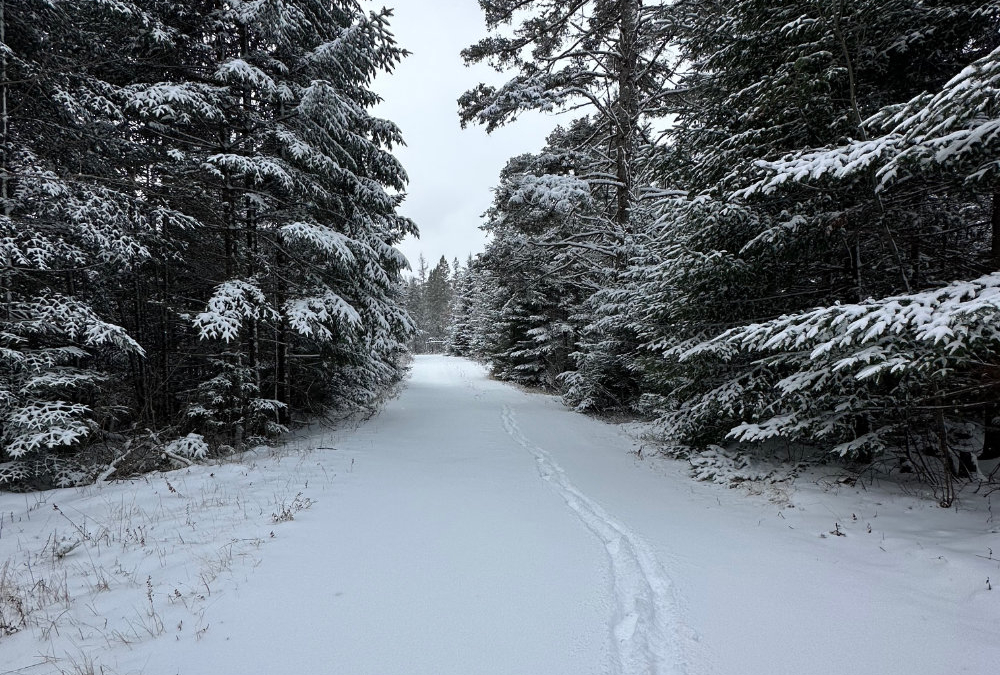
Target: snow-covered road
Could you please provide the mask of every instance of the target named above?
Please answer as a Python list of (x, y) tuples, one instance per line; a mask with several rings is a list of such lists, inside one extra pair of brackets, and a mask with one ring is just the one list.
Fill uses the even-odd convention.
[[(406, 389), (381, 414), (356, 429), (302, 438), (301, 445), (324, 448), (258, 466), (199, 467), (131, 485), (106, 486), (90, 492), (59, 491), (49, 498), (88, 515), (86, 500), (125, 505), (137, 520), (144, 490), (156, 495), (160, 529), (197, 537), (255, 544), (252, 549), (231, 542), (225, 572), (206, 579), (182, 563), (192, 556), (171, 537), (143, 536), (142, 549), (159, 557), (149, 573), (125, 546), (94, 550), (130, 573), (139, 597), (123, 615), (154, 629), (126, 640), (115, 627), (115, 584), (80, 602), (112, 621), (101, 624), (82, 609), (56, 633), (41, 629), (0, 639), (0, 672), (76, 672), (54, 657), (106, 667), (105, 673), (416, 675), (794, 675), (991, 673), (1000, 661), (1000, 593), (989, 590), (986, 577), (1000, 581), (1000, 538), (979, 508), (956, 512), (889, 490), (859, 490), (807, 485), (790, 490), (781, 503), (689, 479), (678, 462), (642, 460), (621, 429), (568, 411), (556, 400), (489, 380), (482, 367), (459, 358), (419, 356)], [(52, 508), (14, 513), (15, 498), (0, 497), (0, 506), (21, 529), (17, 539), (0, 529), (0, 548), (16, 540), (18, 550), (46, 539), (37, 521)], [(254, 513), (268, 514), (267, 497), (289, 506), (296, 491), (304, 493), (283, 519), (280, 508), (264, 523)], [(232, 568), (234, 545), (250, 563)], [(175, 577), (203, 579), (179, 587)], [(243, 515), (217, 515), (237, 506)], [(181, 609), (198, 617), (181, 621)]]

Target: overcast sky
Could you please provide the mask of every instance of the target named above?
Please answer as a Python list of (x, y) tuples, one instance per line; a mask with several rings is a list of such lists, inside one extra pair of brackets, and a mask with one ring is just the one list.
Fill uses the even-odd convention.
[(479, 228), (482, 213), (489, 207), (500, 170), (511, 156), (540, 149), (548, 132), (560, 121), (554, 116), (530, 115), (488, 136), (481, 127), (459, 128), (457, 98), (483, 80), (496, 84), (507, 79), (485, 66), (465, 68), (459, 52), (486, 35), (485, 22), (476, 0), (384, 0), (364, 3), (368, 7), (395, 6), (395, 15), (390, 25), (400, 45), (412, 53), (392, 75), (379, 77), (375, 88), (386, 101), (374, 113), (394, 121), (402, 130), (407, 146), (396, 150), (410, 178), (407, 198), (401, 211), (419, 224), (421, 239), (408, 238), (400, 247), (415, 269), (420, 252), (432, 266), (443, 255), (450, 261), (457, 256), (463, 263), (468, 255), (482, 250), (486, 238)]

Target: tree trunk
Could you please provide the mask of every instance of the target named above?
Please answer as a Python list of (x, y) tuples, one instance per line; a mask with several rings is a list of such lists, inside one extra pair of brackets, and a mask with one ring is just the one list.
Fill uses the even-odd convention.
[(1000, 422), (996, 419), (1000, 410), (1000, 406), (992, 404), (987, 406), (984, 416), (984, 427), (985, 425), (983, 448), (977, 459), (984, 461), (988, 461), (1000, 459)]
[(617, 186), (616, 205), (614, 220), (619, 236), (625, 236), (631, 233), (631, 209), (633, 194), (633, 172), (636, 152), (635, 141), (638, 120), (636, 72), (638, 64), (638, 43), (639, 0), (621, 0), (620, 31), (617, 64), (617, 97), (613, 105), (614, 144), (615, 169)]
[(162, 266), (162, 293), (159, 305), (160, 341), (159, 368), (159, 389), (161, 393), (157, 404), (161, 419), (171, 419), (175, 411), (175, 401), (174, 392), (170, 382), (171, 378), (170, 368), (172, 359), (177, 357), (178, 351), (174, 333), (169, 304), (172, 300), (172, 282), (170, 264), (165, 262)]
[[(224, 236), (224, 262), (225, 280), (231, 280), (235, 274), (235, 249), (236, 213), (235, 192), (228, 169), (225, 172), (225, 182), (223, 190), (224, 212), (225, 223), (223, 228)], [(223, 144), (223, 150), (228, 151), (228, 144)]]
[[(0, 0), (0, 44), (3, 50), (0, 54), (0, 135), (0, 200), (2, 204), (2, 212), (5, 217), (9, 217), (12, 211), (9, 195), (9, 149), (10, 145), (9, 132), (8, 87), (8, 64), (6, 38), (6, 0)], [(12, 300), (13, 270), (12, 258), (9, 254), (4, 262), (2, 282), (6, 319), (10, 319)]]
[(0, 45), (2, 45), (2, 52), (0, 52), (0, 133), (2, 137), (0, 141), (0, 198), (3, 202), (2, 211), (5, 216), (9, 216), (10, 212), (8, 197), (8, 143), (9, 139), (8, 89), (8, 66), (6, 36), (6, 0), (0, 0)]
[(275, 331), (275, 376), (274, 399), (286, 405), (278, 411), (278, 422), (286, 425), (289, 421), (289, 411), (291, 404), (290, 380), (288, 370), (289, 363), (288, 356), (288, 333), (286, 321), (282, 317), (279, 321)]
[(991, 247), (992, 269), (996, 271), (1000, 270), (1000, 187), (994, 191), (992, 202), (991, 225)]
[[(984, 414), (984, 441), (977, 459), (987, 461), (1000, 458), (1000, 428), (996, 420), (1000, 407), (996, 403), (991, 403), (986, 406)], [(1000, 270), (1000, 188), (996, 188), (992, 197), (991, 222), (991, 269), (995, 272)]]
[[(149, 385), (146, 359), (130, 352), (129, 357), (130, 376), (134, 389), (134, 395), (139, 417), (150, 421), (152, 426), (156, 429), (156, 420), (149, 397)], [(122, 302), (120, 313), (123, 318), (127, 316), (126, 303), (131, 304), (131, 311), (133, 324), (131, 332), (133, 338), (143, 344), (145, 335), (143, 328), (147, 325), (147, 320), (142, 310), (148, 306), (148, 300), (145, 295), (138, 275), (133, 275), (133, 296)]]
[(862, 276), (861, 247), (859, 240), (850, 246), (850, 255), (851, 273), (856, 295), (856, 301), (860, 303), (865, 299)]

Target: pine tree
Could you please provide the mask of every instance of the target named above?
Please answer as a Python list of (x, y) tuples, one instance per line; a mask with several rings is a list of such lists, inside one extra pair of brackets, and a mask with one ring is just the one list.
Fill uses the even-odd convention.
[[(596, 0), (569, 4), (540, 0), (531, 2), (482, 2), (489, 28), (496, 32), (502, 25), (514, 24), (512, 37), (491, 36), (463, 52), (468, 62), (487, 61), (499, 69), (516, 71), (514, 77), (499, 89), (482, 85), (461, 97), (462, 123), (477, 122), (491, 130), (514, 119), (524, 110), (554, 111), (587, 108), (590, 116), (566, 127), (562, 147), (588, 157), (585, 167), (576, 160), (577, 177), (588, 184), (596, 209), (575, 233), (552, 254), (565, 258), (579, 257), (580, 247), (589, 247), (589, 279), (591, 302), (573, 315), (586, 326), (586, 339), (572, 346), (575, 362), (559, 369), (564, 371), (570, 402), (584, 408), (624, 404), (635, 387), (627, 366), (632, 337), (622, 333), (595, 290), (618, 287), (618, 274), (626, 265), (639, 221), (644, 218), (645, 202), (654, 195), (646, 160), (654, 146), (650, 123), (666, 112), (665, 101), (673, 94), (670, 82), (675, 64), (668, 48), (668, 3), (637, 0)], [(561, 341), (568, 334), (560, 328), (556, 333)], [(527, 316), (546, 317), (545, 311)]]
[(560, 387), (559, 378), (572, 366), (570, 359), (581, 323), (577, 316), (583, 300), (599, 289), (594, 279), (606, 274), (607, 251), (600, 244), (603, 228), (599, 207), (607, 193), (595, 195), (584, 176), (595, 161), (590, 153), (575, 147), (591, 128), (584, 120), (567, 129), (557, 128), (540, 154), (515, 157), (505, 167), (484, 227), (493, 237), (476, 265), (494, 284), (487, 296), (495, 330), (482, 334), (480, 342), (498, 377), (536, 386)]
[(496, 33), (501, 26), (515, 24), (512, 37), (490, 36), (462, 52), (468, 63), (489, 62), (500, 70), (514, 70), (517, 74), (500, 88), (483, 85), (466, 93), (460, 100), (462, 123), (483, 123), (489, 131), (512, 120), (525, 110), (555, 111), (583, 106), (593, 108), (594, 144), (605, 148), (610, 162), (604, 178), (615, 190), (615, 205), (609, 219), (620, 235), (629, 231), (629, 215), (636, 196), (635, 161), (644, 144), (645, 120), (663, 113), (664, 86), (672, 71), (665, 57), (667, 46), (662, 31), (666, 3), (637, 0), (596, 0), (568, 3), (546, 0), (486, 2), (479, 2), (485, 13), (488, 28)]

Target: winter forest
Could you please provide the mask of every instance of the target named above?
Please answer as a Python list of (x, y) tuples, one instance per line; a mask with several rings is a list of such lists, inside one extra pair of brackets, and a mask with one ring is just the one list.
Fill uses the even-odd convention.
[[(1000, 458), (998, 301), (1000, 296), (1000, 3), (837, 0), (833, 2), (557, 2), (529, 2), (482, 2), (494, 34), (462, 52), (468, 62), (488, 61), (510, 76), (504, 86), (472, 89), (460, 99), (462, 124), (498, 128), (530, 110), (569, 110), (538, 152), (510, 158), (482, 227), (492, 235), (486, 250), (453, 275), (447, 350), (487, 361), (499, 379), (554, 390), (579, 411), (624, 413), (653, 419), (670, 451), (681, 456), (713, 445), (793, 460), (818, 453), (854, 467), (915, 474), (940, 490), (942, 504), (951, 503), (954, 479), (990, 479), (987, 461)], [(440, 314), (411, 302), (422, 335), (441, 340)]]
[(0, 675), (312, 674), (361, 675), (988, 675), (1000, 664), (1000, 525), (991, 501), (1000, 497), (1000, 0), (400, 0), (388, 9), (375, 0), (0, 0)]
[(561, 112), (543, 149), (509, 159), (481, 225), (491, 236), (486, 250), (469, 259), (411, 270), (395, 246), (417, 226), (398, 213), (408, 178), (392, 152), (404, 140), (393, 122), (373, 116), (373, 78), (406, 56), (390, 32), (390, 9), (366, 14), (354, 1), (192, 2), (2, 0), (0, 4), (2, 140), (0, 147), (2, 484), (6, 489), (86, 483), (105, 471), (128, 473), (241, 449), (277, 436), (310, 413), (375, 406), (406, 371), (406, 352), (446, 352), (483, 360), (501, 380), (557, 391), (575, 410), (652, 418), (670, 452), (682, 454), (715, 446), (792, 458), (816, 451), (855, 466), (918, 474), (950, 502), (954, 479), (988, 479), (979, 464), (1000, 455), (997, 322), (1000, 293), (1000, 121), (1000, 3), (899, 0), (705, 3), (626, 0), (481, 2), (490, 35), (462, 51), (465, 62), (493, 65), (507, 82), (466, 91), (458, 101), (460, 124), (496, 129), (528, 111)]

